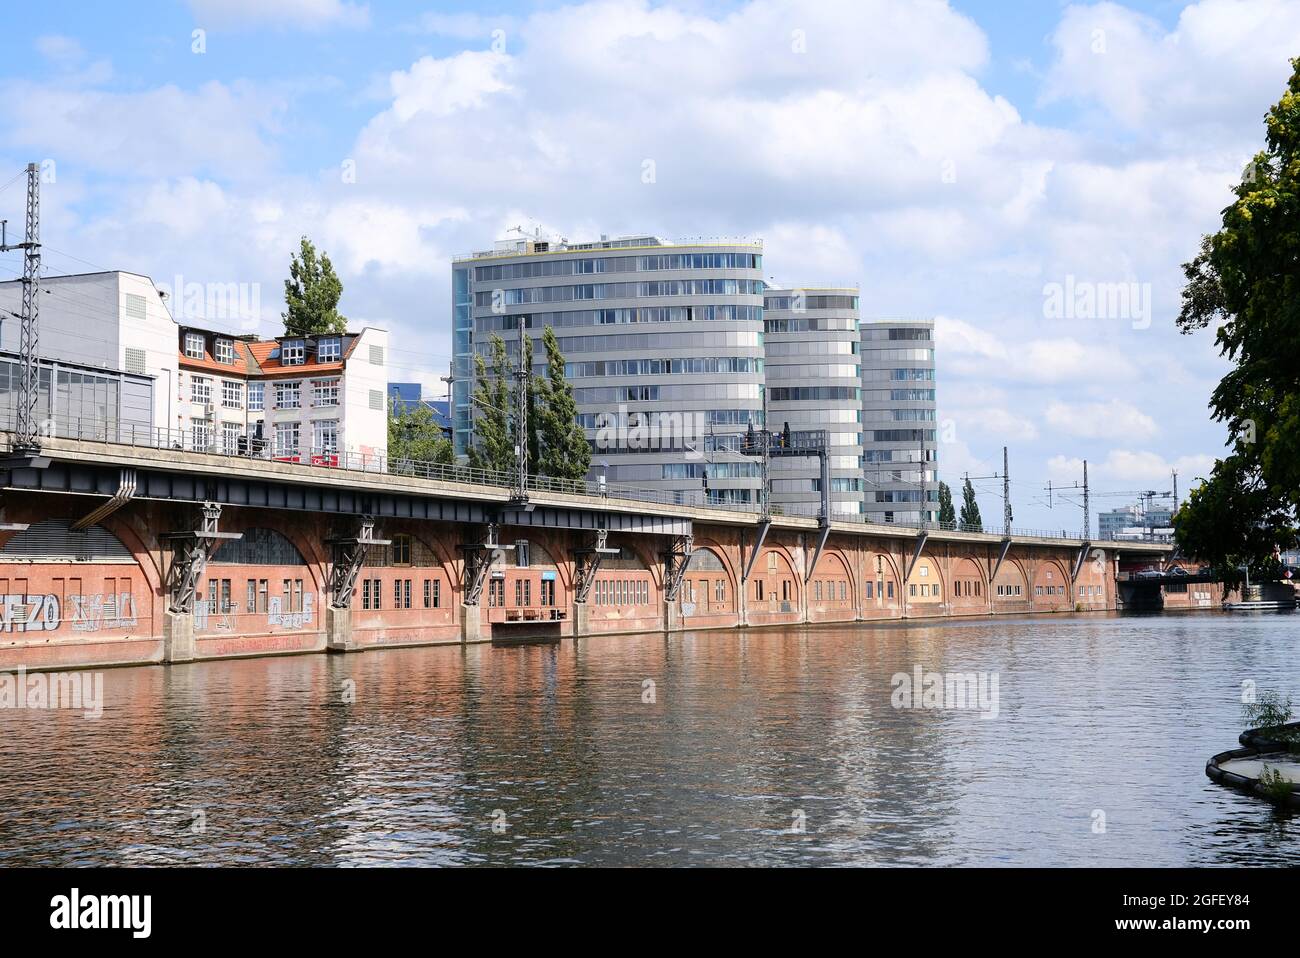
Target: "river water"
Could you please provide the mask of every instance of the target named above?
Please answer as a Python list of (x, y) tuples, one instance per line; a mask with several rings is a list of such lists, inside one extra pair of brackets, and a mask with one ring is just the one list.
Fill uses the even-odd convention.
[[(1300, 616), (1200, 614), (1163, 616), (1061, 616), (919, 625), (863, 625), (615, 637), (522, 648), (443, 647), (105, 670), (103, 715), (26, 708), (0, 711), (0, 864), (96, 864), (1107, 865), (1300, 864), (1300, 820), (1208, 781), (1205, 759), (1237, 744), (1243, 682), (1290, 692), (1300, 688)], [(962, 708), (905, 707), (894, 674), (912, 675), (922, 673), (986, 673), (985, 697)]]

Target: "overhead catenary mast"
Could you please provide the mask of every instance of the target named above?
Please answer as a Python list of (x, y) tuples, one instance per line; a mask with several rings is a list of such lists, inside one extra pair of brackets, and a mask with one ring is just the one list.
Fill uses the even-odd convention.
[(24, 250), (20, 340), (20, 383), (13, 450), (18, 455), (40, 452), (40, 434), (36, 418), (36, 408), (39, 397), (39, 371), (36, 362), (39, 326), (39, 281), (40, 259), (39, 224), (39, 171), (36, 163), (27, 165), (27, 186), (25, 236), (23, 243), (8, 244), (0, 237), (0, 252), (20, 249)]

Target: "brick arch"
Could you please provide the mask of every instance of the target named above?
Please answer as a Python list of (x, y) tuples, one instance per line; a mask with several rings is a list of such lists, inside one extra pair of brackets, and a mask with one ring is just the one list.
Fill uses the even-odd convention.
[[(818, 567), (827, 556), (833, 556), (838, 559), (848, 580), (850, 590), (855, 597), (859, 586), (859, 580), (854, 563), (850, 561), (848, 556), (841, 547), (827, 547), (818, 561)], [(813, 568), (814, 576), (817, 570)]]
[(646, 543), (653, 540), (641, 537), (628, 537), (627, 541), (619, 541), (618, 546), (629, 550), (641, 561), (650, 576), (652, 584), (658, 593), (662, 596), (663, 582), (663, 575), (662, 562), (657, 549), (649, 548)]
[[(911, 574), (904, 584), (904, 588), (908, 590), (908, 602), (914, 602), (919, 601), (946, 602), (951, 592), (949, 587), (950, 583), (945, 580), (943, 568), (937, 556), (927, 551), (923, 551), (912, 568)], [(921, 597), (919, 588), (921, 584), (939, 585), (943, 592), (938, 596)], [(923, 565), (933, 570), (934, 574), (923, 576), (919, 573)], [(918, 595), (912, 597), (910, 587), (913, 583), (918, 586)]]
[(792, 594), (789, 601), (793, 603), (801, 602), (804, 589), (803, 577), (798, 569), (788, 546), (778, 543), (766, 544), (756, 563), (750, 577), (756, 577), (765, 575), (767, 571), (767, 555), (776, 554), (779, 558), (779, 562), (784, 564), (786, 572), (791, 578), (793, 582)]
[[(236, 524), (239, 532), (255, 528), (267, 528), (285, 537), (297, 550), (309, 572), (313, 585), (313, 590), (320, 598), (322, 603), (328, 601), (328, 558), (319, 544), (315, 528), (304, 529), (301, 524), (283, 518), (279, 512), (270, 509), (265, 512), (251, 513), (241, 513)], [(214, 557), (221, 555), (219, 549), (214, 552)], [(224, 527), (230, 532), (230, 524)]]
[[(1070, 591), (1070, 581), (1069, 574), (1062, 562), (1053, 556), (1040, 561), (1034, 577), (1032, 600), (1038, 604), (1051, 605), (1066, 604), (1072, 607), (1073, 601)], [(1037, 586), (1055, 586), (1057, 592), (1052, 595), (1037, 595)], [(1049, 569), (1053, 574), (1050, 581), (1045, 574)], [(1063, 585), (1065, 589), (1064, 595), (1059, 591)]]
[(137, 565), (154, 595), (162, 595), (164, 591), (162, 572), (154, 552), (150, 549), (134, 527), (128, 522), (122, 521), (117, 515), (111, 515), (97, 523), (114, 535), (136, 557)]
[[(727, 576), (729, 589), (735, 594), (738, 589), (739, 576), (724, 547), (715, 540), (709, 539), (696, 539), (693, 545), (693, 551), (710, 551), (720, 561)], [(687, 566), (687, 575), (691, 567)]]
[(562, 540), (560, 535), (540, 527), (521, 527), (525, 529), (525, 534), (514, 536), (537, 544), (547, 553), (556, 571), (556, 577), (566, 596), (572, 596), (574, 590), (573, 575), (573, 564), (567, 552), (568, 538)]
[[(950, 603), (955, 607), (974, 608), (983, 608), (988, 600), (988, 586), (987, 577), (981, 563), (971, 556), (960, 556), (953, 559), (950, 564), (950, 573), (945, 585)], [(978, 592), (973, 587), (968, 595), (966, 583), (976, 583)], [(958, 583), (963, 584), (959, 589)]]
[[(990, 590), (993, 594), (994, 601), (1033, 601), (1033, 587), (1024, 562), (1020, 558), (1007, 555), (998, 571), (998, 578), (992, 579), (989, 583)], [(1012, 596), (996, 596), (997, 579), (1002, 577), (1007, 570), (1012, 570), (1018, 575), (1023, 592), (1020, 597)], [(1010, 582), (1011, 586), (1018, 583)]]
[[(902, 573), (894, 556), (887, 551), (873, 547), (867, 550), (865, 554), (866, 571), (865, 579), (874, 583), (878, 581), (885, 583), (892, 581), (895, 587), (894, 601), (900, 602), (902, 598)], [(880, 601), (887, 601), (887, 589), (881, 589), (878, 595), (873, 586), (873, 596), (868, 600), (864, 595), (860, 597), (863, 603), (869, 602), (873, 605)], [(882, 559), (881, 570), (878, 576), (876, 569), (876, 558)]]
[(410, 531), (402, 530), (402, 534), (406, 534), (424, 545), (434, 557), (439, 567), (447, 578), (448, 586), (454, 600), (451, 604), (454, 614), (464, 587), (462, 575), (456, 563), (457, 559), (446, 547), (441, 537), (425, 535), (413, 529)]
[[(802, 585), (809, 594), (808, 601), (811, 609), (813, 604), (820, 602), (835, 603), (838, 612), (851, 614), (859, 608), (856, 590), (857, 586), (851, 565), (838, 549), (826, 549), (819, 558), (810, 578)], [(820, 600), (816, 598), (820, 582), (827, 582), (834, 591), (828, 596), (824, 595)], [(845, 594), (841, 601), (836, 584), (840, 581), (844, 582)], [(820, 579), (819, 576), (830, 576), (830, 579)]]

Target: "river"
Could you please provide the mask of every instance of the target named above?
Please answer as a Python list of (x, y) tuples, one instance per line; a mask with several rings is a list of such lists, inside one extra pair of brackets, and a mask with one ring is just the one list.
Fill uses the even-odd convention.
[[(1300, 863), (1300, 820), (1208, 781), (1205, 759), (1237, 744), (1243, 681), (1289, 693), (1300, 687), (1300, 616), (1196, 613), (1159, 616), (1099, 615), (610, 637), (523, 648), (439, 647), (105, 670), (102, 715), (27, 709), (0, 710), (0, 864), (448, 865), (453, 864), (726, 865), (1240, 865)], [(962, 708), (904, 707), (895, 674), (915, 675), (984, 672), (986, 697)]]

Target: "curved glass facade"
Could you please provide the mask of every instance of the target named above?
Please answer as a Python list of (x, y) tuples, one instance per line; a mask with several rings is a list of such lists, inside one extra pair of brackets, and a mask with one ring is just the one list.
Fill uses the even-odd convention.
[[(765, 293), (764, 319), (768, 389), (768, 418), (774, 432), (788, 423), (791, 431), (826, 429), (831, 476), (830, 503), (833, 513), (856, 514), (863, 512), (863, 494), (859, 309), (857, 288), (809, 289), (769, 288)], [(819, 464), (816, 457), (781, 457), (771, 459), (772, 499), (774, 510), (787, 514), (817, 515), (821, 505)]]
[(764, 370), (762, 249), (759, 243), (673, 244), (650, 236), (576, 244), (527, 239), (497, 244), (497, 249), (453, 262), (454, 421), (456, 453), (464, 455), (472, 442), (471, 400), (474, 352), (488, 356), (493, 332), (502, 336), (513, 359), (521, 325), (526, 325), (536, 363), (545, 361), (539, 338), (548, 324), (556, 329), (583, 425), (593, 446), (593, 477), (604, 472), (608, 480), (678, 493), (683, 502), (717, 501), (757, 503), (761, 483), (753, 462), (735, 452), (749, 424), (762, 426)]
[(861, 324), (863, 451), (865, 508), (869, 521), (885, 523), (913, 523), (937, 520), (938, 506), (934, 338), (932, 320), (878, 320)]

